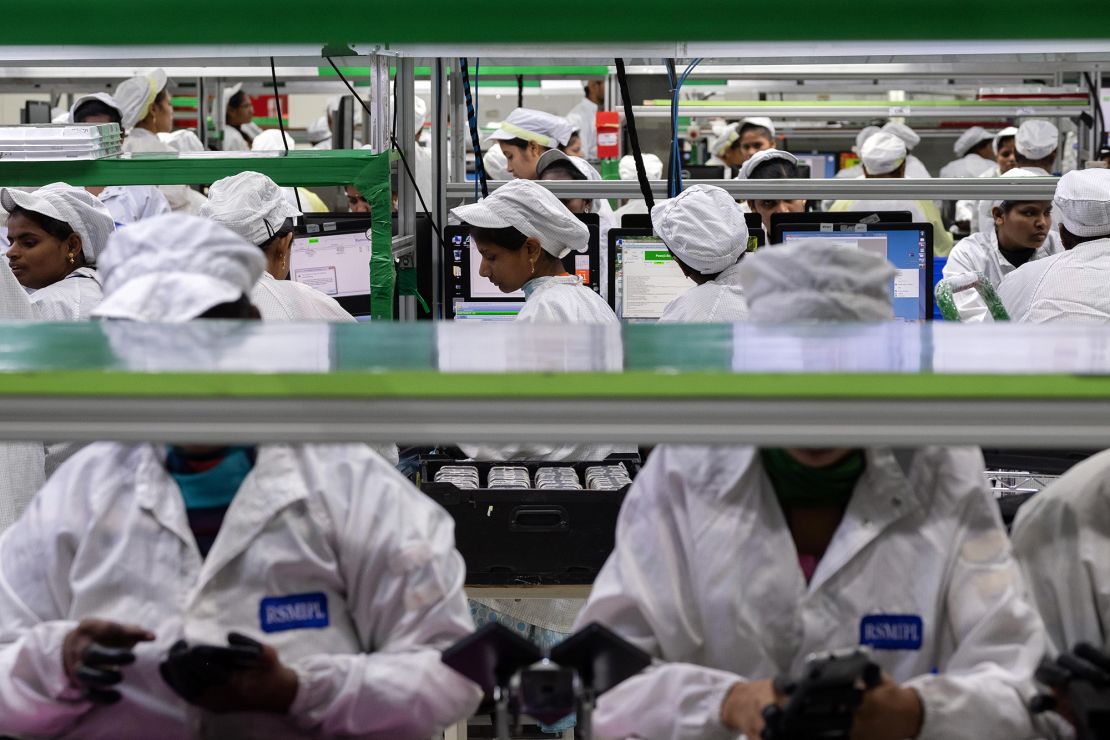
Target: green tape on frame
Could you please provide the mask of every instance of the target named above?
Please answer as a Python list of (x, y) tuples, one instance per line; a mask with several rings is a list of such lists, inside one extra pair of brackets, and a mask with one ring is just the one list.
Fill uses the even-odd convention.
[(370, 268), (371, 298), (371, 316), (373, 320), (391, 320), (393, 316), (393, 300), (396, 283), (396, 276), (392, 250), (392, 195), (390, 183), (390, 159), (387, 153), (375, 155), (357, 175), (352, 182), (370, 205), (372, 224), (372, 251)]

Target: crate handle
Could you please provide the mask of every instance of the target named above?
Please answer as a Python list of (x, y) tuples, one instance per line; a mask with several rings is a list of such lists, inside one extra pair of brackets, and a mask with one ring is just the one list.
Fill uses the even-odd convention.
[(518, 506), (512, 510), (510, 520), (510, 531), (535, 532), (545, 532), (564, 531), (569, 529), (569, 516), (565, 508), (560, 506)]

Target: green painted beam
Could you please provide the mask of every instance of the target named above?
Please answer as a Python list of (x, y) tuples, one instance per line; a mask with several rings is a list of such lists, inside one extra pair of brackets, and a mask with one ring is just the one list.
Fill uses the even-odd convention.
[[(453, 0), (425, 0), (418, 4), (368, 0), (354, 12), (307, 13), (301, 0), (227, 3), (214, 0), (115, 0), (105, 3), (82, 0), (50, 0), (46, 3), (4, 0), (3, 12), (6, 41), (40, 45), (93, 44), (247, 44), (304, 43), (339, 46), (349, 42), (415, 43), (564, 43), (823, 40), (832, 38), (889, 41), (907, 40), (1040, 39), (1106, 39), (1110, 31), (1110, 4), (1103, 0), (1073, 0), (1048, 7), (1038, 0), (1010, 0), (1000, 14), (998, 4), (984, 0), (904, 0), (900, 2), (797, 0), (784, 7), (790, 18), (786, 23), (781, 12), (747, 13), (740, 22), (724, 23), (719, 13), (685, 12), (669, 0), (612, 0), (601, 8), (585, 0), (570, 0), (559, 7), (559, 17), (581, 22), (522, 23), (519, 13), (490, 11)], [(44, 5), (49, 5), (48, 15), (59, 23), (44, 18)], [(980, 23), (966, 22), (970, 17), (987, 19)]]

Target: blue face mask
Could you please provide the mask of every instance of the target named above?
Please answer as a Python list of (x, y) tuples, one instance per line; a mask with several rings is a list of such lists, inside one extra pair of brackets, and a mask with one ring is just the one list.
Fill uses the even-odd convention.
[(205, 508), (228, 507), (254, 465), (256, 454), (255, 447), (231, 447), (226, 449), (221, 460), (208, 470), (197, 472), (183, 472), (188, 470), (186, 462), (188, 455), (174, 447), (170, 447), (167, 462), (167, 469), (179, 488), (188, 510)]

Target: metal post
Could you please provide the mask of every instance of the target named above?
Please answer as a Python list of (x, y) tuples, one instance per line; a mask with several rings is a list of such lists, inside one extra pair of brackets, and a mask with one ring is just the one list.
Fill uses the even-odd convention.
[(207, 111), (205, 87), (205, 82), (203, 77), (198, 77), (196, 81), (197, 109), (197, 135), (203, 146), (207, 149), (208, 145), (207, 116)]
[(369, 141), (373, 152), (380, 153), (388, 151), (390, 147), (389, 137), (392, 118), (390, 114), (389, 89), (389, 73), (390, 61), (388, 57), (375, 52), (371, 56), (371, 86), (370, 101), (371, 115)]
[(450, 140), (451, 160), (449, 172), (453, 180), (464, 181), (466, 172), (466, 147), (468, 124), (468, 119), (461, 75), (461, 66), (458, 58), (452, 58), (450, 65), (450, 105), (451, 117)]
[[(412, 57), (396, 57), (395, 101), (398, 117), (395, 139), (404, 161), (397, 161), (398, 183), (398, 237), (415, 236), (415, 212), (418, 201), (413, 181), (409, 177), (409, 171), (415, 176), (416, 154), (414, 100), (415, 96), (414, 73), (414, 62)], [(399, 300), (399, 320), (416, 320), (416, 304), (414, 296), (401, 296)], [(399, 269), (415, 269), (418, 259), (415, 248), (409, 247), (400, 256)], [(384, 98), (388, 108), (388, 82), (387, 86), (377, 88), (384, 93), (378, 97)], [(385, 68), (388, 75), (388, 63)], [(407, 161), (408, 171), (404, 166)]]
[[(432, 64), (432, 82), (431, 129), (434, 191), (432, 195), (434, 203), (428, 204), (432, 210), (433, 223), (442, 228), (447, 218), (446, 187), (449, 177), (448, 153), (450, 149), (448, 136), (447, 115), (450, 104), (445, 97), (445, 78), (446, 68), (443, 59), (437, 57)], [(431, 302), (433, 319), (440, 319), (444, 316), (441, 291), (441, 261), (443, 256), (441, 246), (442, 233), (433, 237), (429, 258), (432, 272), (432, 291)]]
[(215, 130), (220, 131), (220, 139), (218, 148), (223, 151), (225, 139), (224, 133), (226, 116), (226, 112), (221, 113), (220, 109), (222, 103), (225, 86), (224, 80), (221, 77), (216, 83), (212, 116)]
[(1093, 120), (1091, 139), (1092, 145), (1089, 159), (1095, 159), (1104, 142), (1099, 140), (1099, 130), (1098, 121), (1099, 121), (1102, 92), (1103, 87), (1102, 82), (1101, 65), (1096, 64), (1093, 69), (1094, 95), (1092, 114)]

